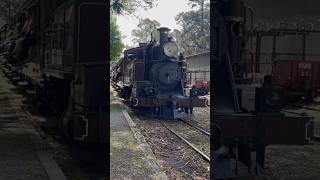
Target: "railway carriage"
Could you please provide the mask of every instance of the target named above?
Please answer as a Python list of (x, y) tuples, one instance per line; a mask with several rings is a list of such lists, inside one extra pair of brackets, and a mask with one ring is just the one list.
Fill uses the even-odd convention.
[(28, 81), (35, 89), (37, 98), (40, 100), (54, 112), (62, 117), (62, 124), (68, 135), (74, 140), (78, 142), (89, 143), (106, 143), (107, 139), (107, 99), (106, 95), (107, 85), (106, 78), (107, 70), (107, 30), (107, 3), (103, 0), (26, 0), (16, 15), (12, 24), (16, 29), (15, 35), (6, 39), (15, 42), (13, 50), (8, 52), (7, 63), (11, 70)]

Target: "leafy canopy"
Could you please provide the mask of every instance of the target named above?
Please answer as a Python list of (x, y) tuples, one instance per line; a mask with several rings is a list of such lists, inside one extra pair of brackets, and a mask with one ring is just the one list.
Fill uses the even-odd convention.
[(133, 37), (133, 42), (138, 44), (139, 43), (145, 43), (150, 41), (151, 40), (151, 36), (157, 40), (159, 40), (159, 33), (157, 29), (158, 28), (160, 27), (160, 23), (158, 21), (154, 20), (150, 20), (149, 18), (144, 18), (146, 19), (141, 19), (137, 27), (138, 27), (138, 29), (134, 29), (131, 33)]
[(199, 53), (210, 50), (210, 4), (205, 2), (208, 0), (189, 0), (189, 4), (193, 9), (195, 8), (197, 9), (186, 12), (179, 13), (175, 18), (177, 24), (183, 28), (180, 30), (175, 29), (171, 34), (176, 39), (179, 46), (180, 50), (183, 54), (188, 55)]
[(127, 14), (131, 14), (135, 12), (138, 8), (142, 8), (145, 10), (152, 8), (157, 5), (157, 0), (111, 0), (110, 3), (111, 12), (114, 14), (120, 15)]
[(115, 61), (119, 59), (121, 55), (122, 51), (125, 46), (122, 42), (122, 38), (121, 33), (119, 30), (119, 28), (116, 23), (116, 20), (112, 15), (124, 15), (133, 14), (138, 8), (142, 8), (146, 10), (152, 8), (157, 5), (157, 0), (110, 0), (110, 10), (111, 14), (110, 19), (110, 57), (111, 61)]
[(110, 16), (110, 60), (113, 61), (117, 61), (121, 56), (124, 46), (124, 45), (122, 42), (122, 38), (121, 33), (117, 24), (116, 23), (116, 18), (112, 16)]

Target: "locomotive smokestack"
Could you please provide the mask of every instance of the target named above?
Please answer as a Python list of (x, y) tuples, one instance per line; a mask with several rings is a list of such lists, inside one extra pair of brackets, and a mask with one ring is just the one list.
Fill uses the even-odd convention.
[(166, 27), (162, 27), (158, 29), (160, 33), (160, 46), (161, 46), (168, 41), (168, 34), (170, 30), (170, 29)]

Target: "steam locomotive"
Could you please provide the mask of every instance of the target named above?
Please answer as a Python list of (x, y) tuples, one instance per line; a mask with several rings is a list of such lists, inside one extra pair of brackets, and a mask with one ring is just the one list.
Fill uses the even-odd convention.
[(118, 89), (123, 98), (127, 100), (128, 104), (135, 109), (139, 110), (147, 115), (160, 118), (170, 118), (172, 119), (183, 118), (192, 113), (193, 107), (205, 107), (208, 103), (205, 98), (200, 98), (198, 94), (199, 91), (195, 88), (191, 89), (185, 88), (186, 82), (186, 70), (187, 66), (183, 55), (178, 53), (178, 46), (169, 34), (170, 28), (163, 27), (158, 29), (160, 33), (160, 41), (158, 44), (154, 38), (148, 43), (141, 43), (139, 47), (128, 49), (124, 51), (124, 56), (112, 69), (112, 80), (114, 85)]
[(218, 0), (214, 2), (213, 15), (213, 60), (213, 86), (214, 90), (213, 97), (213, 120), (210, 124), (210, 128), (213, 133), (211, 146), (212, 148), (211, 158), (213, 162), (211, 173), (212, 179), (242, 178), (247, 179), (251, 176), (260, 175), (263, 171), (265, 163), (266, 147), (272, 144), (299, 145), (303, 145), (312, 143), (313, 137), (313, 124), (312, 117), (308, 116), (302, 116), (292, 113), (286, 113), (282, 111), (283, 94), (283, 90), (275, 85), (272, 81), (272, 77), (268, 76), (264, 76), (264, 81), (262, 86), (257, 86), (241, 79), (245, 78), (241, 71), (236, 71), (244, 64), (241, 64), (243, 56), (246, 51), (246, 40), (250, 35), (247, 23), (248, 12), (254, 12), (240, 0)]
[(35, 96), (54, 113), (62, 117), (62, 121), (57, 123), (62, 125), (66, 133), (69, 137), (77, 142), (89, 144), (103, 144), (107, 142), (107, 97), (106, 93), (107, 87), (106, 77), (107, 71), (107, 19), (107, 3), (103, 0), (26, 0), (22, 5), (18, 12), (5, 27), (2, 28), (1, 37), (1, 47), (3, 62), (11, 73), (29, 82), (29, 87), (35, 91)]

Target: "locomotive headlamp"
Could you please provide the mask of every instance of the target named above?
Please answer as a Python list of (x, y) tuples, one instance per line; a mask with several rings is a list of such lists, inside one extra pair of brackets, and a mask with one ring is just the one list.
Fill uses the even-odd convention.
[(173, 57), (177, 55), (178, 53), (178, 47), (176, 43), (172, 42), (166, 42), (168, 43), (164, 44), (163, 48), (165, 55), (169, 57)]

